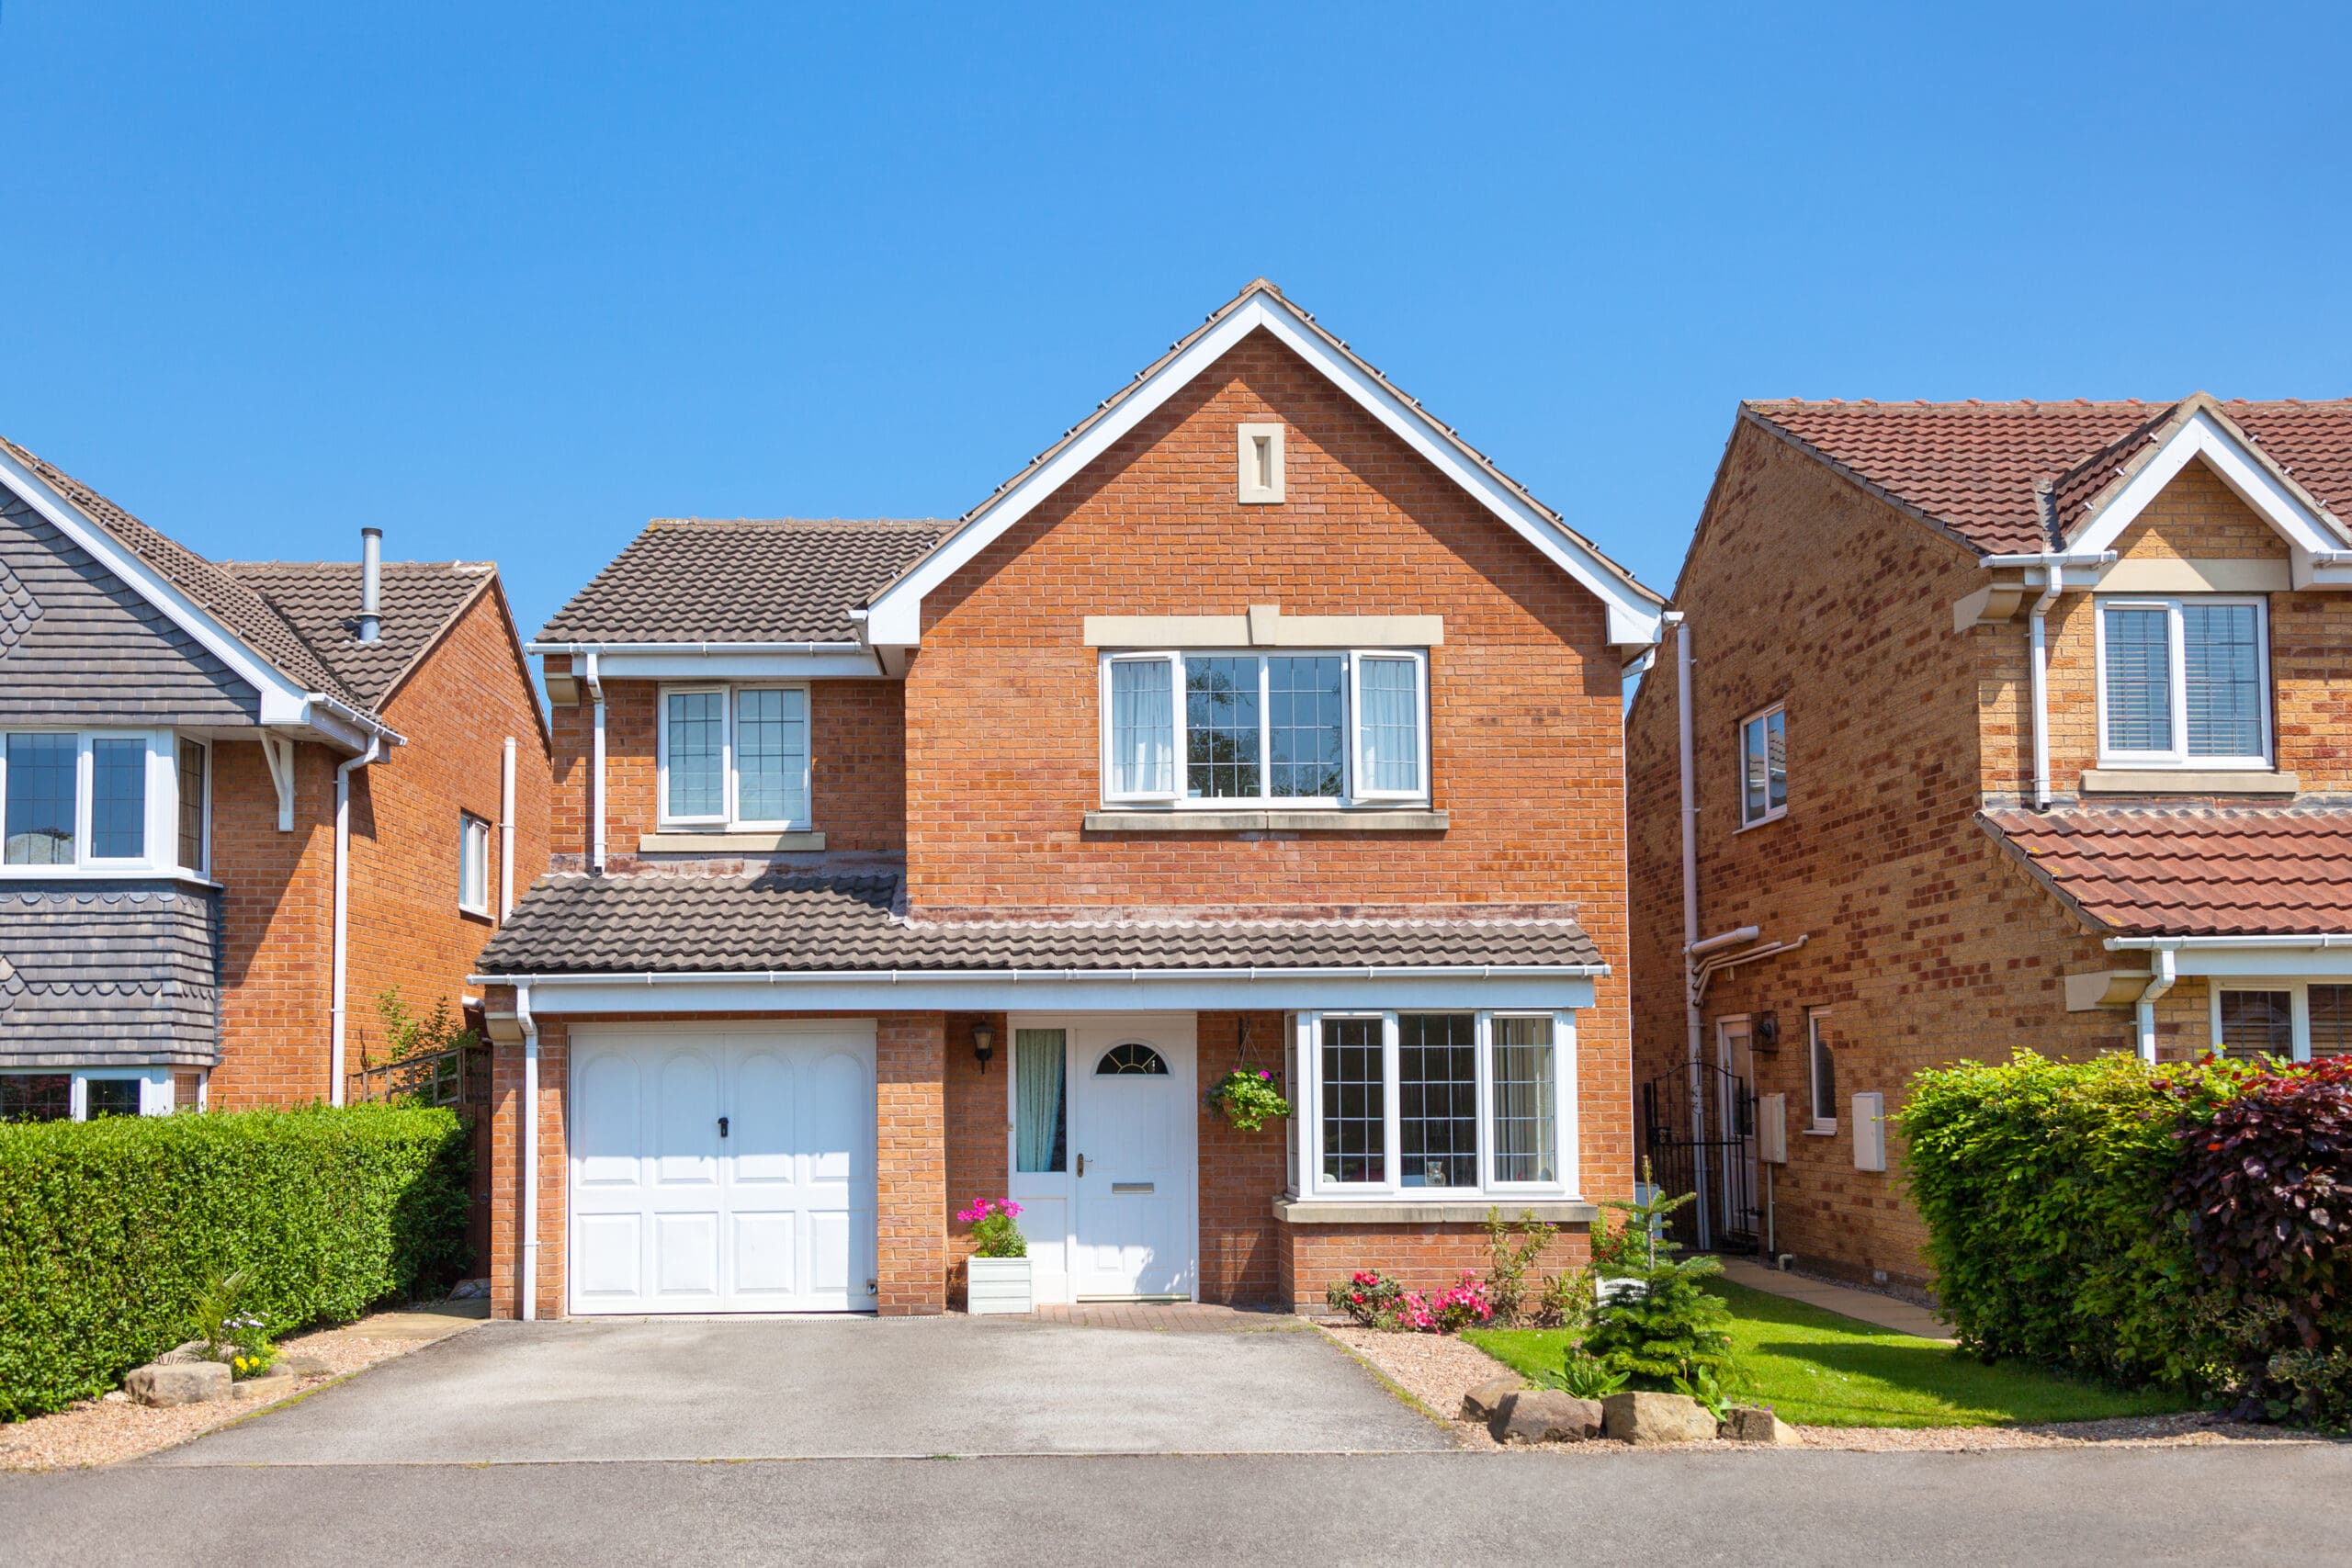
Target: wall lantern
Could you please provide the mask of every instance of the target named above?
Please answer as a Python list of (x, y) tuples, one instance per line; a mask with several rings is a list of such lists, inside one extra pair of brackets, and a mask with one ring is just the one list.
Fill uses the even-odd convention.
[(972, 1050), (981, 1072), (985, 1075), (994, 1052), (995, 1032), (991, 1024), (986, 1021), (976, 1021), (971, 1028)]

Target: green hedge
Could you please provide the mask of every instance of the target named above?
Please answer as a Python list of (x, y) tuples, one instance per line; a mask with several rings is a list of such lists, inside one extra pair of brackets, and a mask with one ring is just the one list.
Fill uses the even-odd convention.
[(359, 1106), (0, 1126), (0, 1420), (36, 1415), (112, 1388), (125, 1372), (189, 1337), (192, 1303), (213, 1275), (243, 1267), (254, 1280), (250, 1303), (278, 1334), (317, 1323), (353, 1320), (373, 1304), (454, 1279), (465, 1265), (469, 1142), (455, 1113), (442, 1110)]

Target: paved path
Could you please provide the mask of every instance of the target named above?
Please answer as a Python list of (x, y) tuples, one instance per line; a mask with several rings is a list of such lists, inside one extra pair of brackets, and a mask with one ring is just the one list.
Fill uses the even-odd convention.
[(1897, 1332), (1946, 1342), (1955, 1339), (1951, 1328), (1925, 1308), (1894, 1298), (1774, 1269), (1747, 1258), (1727, 1258), (1724, 1260), (1724, 1278), (1736, 1284), (1801, 1302)]
[(1805, 1452), (1529, 1454), (808, 1461), (773, 1463), (124, 1469), (0, 1478), (0, 1533), (11, 1568), (74, 1564), (548, 1564), (569, 1568), (641, 1563), (1007, 1564), (1583, 1563), (1867, 1565), (2344, 1563), (2352, 1518), (2352, 1449), (2252, 1444), (2243, 1448), (1936, 1454)]
[(915, 1319), (770, 1318), (576, 1319), (534, 1324), (490, 1322), (269, 1415), (154, 1457), (148, 1465), (481, 1463), (1182, 1452), (1338, 1452), (1450, 1450), (1453, 1434), (1404, 1404), (1329, 1340), (1284, 1317), (1263, 1332), (1190, 1333), (1126, 1332), (1009, 1319), (950, 1316)]

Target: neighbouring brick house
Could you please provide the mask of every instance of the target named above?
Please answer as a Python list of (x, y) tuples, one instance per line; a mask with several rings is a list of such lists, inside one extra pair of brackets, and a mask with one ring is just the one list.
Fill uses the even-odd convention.
[[(1698, 1081), (1702, 1143), (1737, 1133), (1737, 1082), (1758, 1094), (1758, 1137), (1713, 1156), (1702, 1190), (1715, 1237), (1758, 1235), (1822, 1269), (1919, 1283), (1924, 1230), (1903, 1195), (1901, 1138), (1887, 1121), (1917, 1070), (2028, 1047), (2060, 1057), (2124, 1050), (2169, 1060), (2215, 1049), (2301, 1057), (2352, 1050), (2352, 402), (2219, 402), (2201, 395), (2176, 403), (1751, 403), (1742, 407), (1673, 599), (1688, 656), (1690, 758), (1681, 757), (1678, 662), (1662, 651), (1627, 719), (1638, 1083), (1651, 1086), (1660, 1149), (1692, 1139), (1688, 1084)], [(1695, 877), (1683, 881), (1684, 805), (1695, 807)]]
[[(481, 960), (499, 1045), (492, 1280), (498, 1313), (944, 1309), (958, 1287), (955, 1208), (1007, 1191), (1022, 1203), (1040, 1296), (1320, 1303), (1326, 1283), (1372, 1265), (1429, 1286), (1485, 1267), (1484, 1213), (1531, 1209), (1562, 1224), (1554, 1268), (1582, 1256), (1592, 1200), (1630, 1190), (1621, 671), (1656, 640), (1659, 601), (1262, 281), (1250, 286), (960, 522), (657, 522), (554, 617), (538, 640), (556, 714), (555, 863)], [(1235, 1067), (1272, 1073), (1302, 1114), (1248, 1134), (1203, 1107), (1204, 1091)]]
[(517, 886), (546, 866), (549, 742), (527, 662), (492, 564), (381, 562), (358, 563), (209, 562), (28, 452), (0, 441), (0, 797), (5, 797), (5, 853), (0, 853), (0, 1119), (34, 1119), (341, 1100), (378, 1031), (377, 997), (395, 986), (417, 1010), (462, 1006), (467, 975)]

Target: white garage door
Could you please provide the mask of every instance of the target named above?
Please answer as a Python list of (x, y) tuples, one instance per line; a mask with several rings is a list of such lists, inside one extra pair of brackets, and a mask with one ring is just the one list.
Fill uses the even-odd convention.
[(875, 1057), (872, 1027), (828, 1025), (820, 1030), (665, 1032), (576, 1028), (571, 1069), (570, 1306), (573, 1313), (872, 1311), (875, 1237)]

